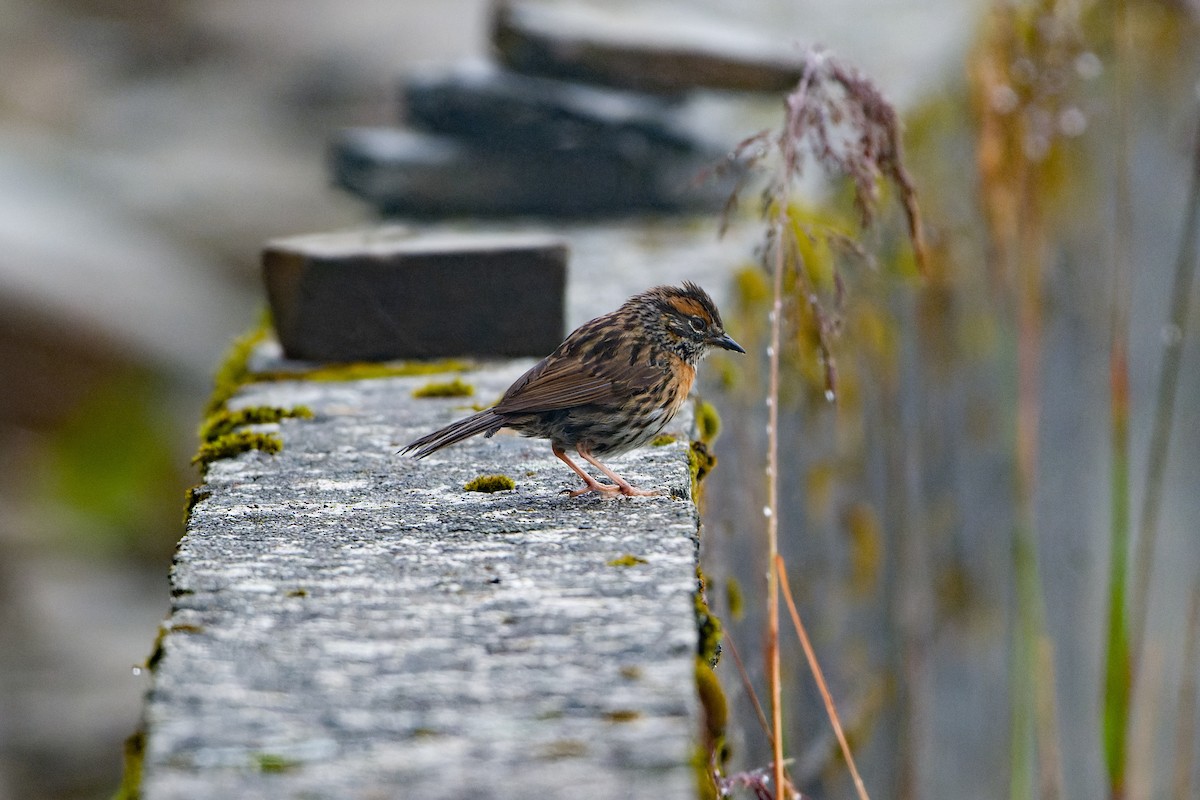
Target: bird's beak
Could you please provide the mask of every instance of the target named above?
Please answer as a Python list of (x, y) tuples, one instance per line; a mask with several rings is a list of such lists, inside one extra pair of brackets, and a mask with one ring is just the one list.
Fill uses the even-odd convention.
[(708, 344), (724, 349), (733, 351), (744, 354), (746, 351), (734, 340), (727, 334), (723, 333), (721, 336), (710, 339)]

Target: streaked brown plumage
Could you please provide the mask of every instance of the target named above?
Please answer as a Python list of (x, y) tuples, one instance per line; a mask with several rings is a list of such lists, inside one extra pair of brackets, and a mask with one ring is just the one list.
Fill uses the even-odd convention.
[[(580, 476), (586, 486), (570, 493), (573, 497), (591, 491), (637, 495), (656, 494), (633, 487), (598, 460), (596, 456), (618, 454), (648, 443), (664, 428), (685, 401), (694, 379), (696, 365), (711, 347), (745, 352), (724, 330), (720, 315), (711, 298), (699, 286), (686, 281), (682, 287), (659, 286), (630, 298), (619, 309), (585, 323), (569, 335), (557, 349), (515, 381), (496, 405), (409, 443), (402, 451), (420, 458), (482, 432), (487, 438), (506, 426), (525, 436), (550, 439), (554, 454)], [(572, 449), (614, 482), (600, 483), (571, 460), (565, 450)]]

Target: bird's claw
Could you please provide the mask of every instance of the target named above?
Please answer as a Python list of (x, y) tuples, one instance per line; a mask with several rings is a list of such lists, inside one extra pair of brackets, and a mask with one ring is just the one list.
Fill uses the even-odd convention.
[(622, 491), (621, 487), (610, 484), (605, 484), (597, 482), (587, 484), (581, 488), (573, 490), (569, 489), (563, 489), (559, 494), (566, 494), (572, 498), (593, 492), (597, 492), (603, 495), (609, 495)]
[(574, 490), (568, 489), (561, 490), (559, 494), (565, 494), (573, 498), (581, 496), (592, 492), (596, 492), (602, 495), (614, 495), (618, 493), (627, 496), (661, 496), (663, 492), (657, 491), (640, 489), (629, 485), (618, 485), (596, 482)]

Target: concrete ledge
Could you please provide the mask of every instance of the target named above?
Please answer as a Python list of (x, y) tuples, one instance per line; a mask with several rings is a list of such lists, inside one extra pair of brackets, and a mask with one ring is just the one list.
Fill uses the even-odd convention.
[[(691, 765), (701, 723), (695, 695), (697, 512), (690, 498), (686, 440), (644, 450), (614, 462), (636, 484), (670, 489), (663, 498), (570, 499), (557, 493), (575, 480), (541, 442), (503, 435), (470, 441), (419, 462), (394, 454), (400, 445), (463, 414), (469, 402), (491, 402), (531, 361), (487, 365), (459, 376), (477, 389), (475, 398), (415, 399), (412, 391), (448, 374), (340, 382), (294, 381), (247, 384), (228, 406), (309, 406), (313, 419), (287, 419), (253, 429), (279, 434), (284, 448), (276, 456), (254, 451), (212, 464), (172, 569), (173, 608), (162, 643), (147, 709), (142, 796), (148, 800), (239, 798), (684, 798), (697, 793)], [(463, 484), (483, 473), (507, 473), (516, 489), (492, 494), (463, 491)]]

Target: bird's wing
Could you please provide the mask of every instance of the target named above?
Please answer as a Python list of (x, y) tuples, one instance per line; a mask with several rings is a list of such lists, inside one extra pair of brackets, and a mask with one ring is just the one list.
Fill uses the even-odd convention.
[(663, 368), (642, 364), (613, 370), (607, 367), (593, 371), (583, 368), (579, 360), (559, 357), (555, 354), (540, 362), (516, 380), (493, 410), (498, 414), (543, 412), (591, 404), (617, 404), (632, 391), (651, 386), (663, 377)]

